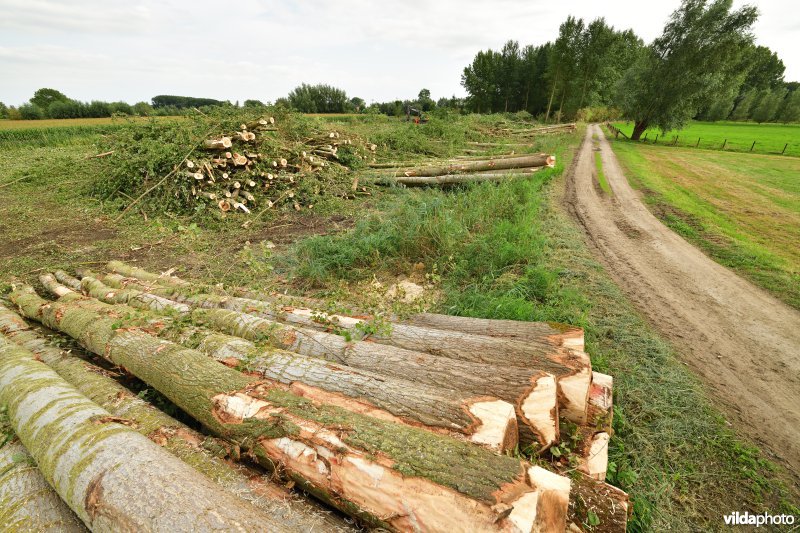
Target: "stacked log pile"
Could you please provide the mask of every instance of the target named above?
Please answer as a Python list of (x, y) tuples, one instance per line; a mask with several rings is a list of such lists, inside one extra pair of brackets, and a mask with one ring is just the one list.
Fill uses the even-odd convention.
[[(42, 274), (43, 292), (18, 284), (9, 297), (22, 316), (75, 339), (85, 350), (145, 382), (203, 427), (200, 434), (152, 407), (87, 362), (47, 344), (12, 310), (0, 307), (0, 400), (8, 406), (12, 427), (39, 466), (42, 476), (90, 530), (113, 522), (156, 530), (187, 530), (192, 515), (203, 528), (209, 509), (226, 508), (217, 516), (220, 526), (250, 530), (254, 520), (271, 529), (308, 529), (315, 520), (324, 531), (347, 527), (306, 500), (291, 500), (284, 489), (256, 474), (253, 466), (230, 463), (231, 459), (250, 461), (270, 470), (276, 483), (293, 487), (367, 526), (408, 531), (624, 531), (629, 507), (627, 495), (604, 482), (612, 411), (612, 377), (594, 372), (583, 348), (583, 331), (569, 326), (421, 314), (380, 328), (371, 327), (375, 316), (327, 314), (321, 307), (297, 305), (298, 299), (196, 283), (112, 261), (104, 271)], [(117, 504), (142, 476), (173, 494), (147, 506)], [(538, 467), (510, 455), (518, 448), (536, 457)], [(58, 425), (62, 408), (70, 426), (41, 427), (40, 417)], [(42, 388), (56, 392), (57, 402), (41, 403)], [(220, 471), (225, 471), (223, 486), (202, 481)], [(198, 494), (196, 503), (186, 504), (179, 498), (192, 490)], [(192, 464), (196, 470), (183, 468), (168, 451)], [(64, 468), (86, 471), (65, 481)], [(106, 435), (114, 441), (114, 452), (105, 450)], [(288, 511), (274, 503), (285, 500), (294, 502)], [(151, 465), (135, 476), (130, 473), (144, 462)], [(44, 434), (58, 436), (50, 443), (41, 443)], [(60, 457), (69, 448), (71, 464)], [(226, 459), (208, 455), (214, 449)]]

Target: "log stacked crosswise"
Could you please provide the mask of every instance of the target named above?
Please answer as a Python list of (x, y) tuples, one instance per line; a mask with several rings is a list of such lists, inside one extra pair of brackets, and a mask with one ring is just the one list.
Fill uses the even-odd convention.
[[(126, 431), (113, 441), (132, 454), (171, 452), (193, 465), (199, 475), (225, 471), (226, 485), (202, 484), (172, 463), (163, 470), (185, 477), (187, 486), (201, 493), (200, 504), (230, 488), (237, 494), (223, 517), (246, 529), (247, 519), (281, 524), (271, 529), (307, 529), (317, 522), (324, 531), (348, 527), (305, 500), (290, 497), (283, 486), (291, 486), (360, 523), (395, 531), (581, 531), (590, 516), (603, 518), (591, 531), (624, 531), (630, 506), (625, 493), (604, 482), (611, 431), (613, 379), (592, 369), (579, 328), (549, 323), (530, 323), (422, 314), (375, 329), (369, 326), (378, 318), (362, 314), (333, 314), (313, 305), (298, 307), (296, 299), (239, 288), (230, 290), (113, 262), (96, 272), (42, 274), (43, 291), (17, 284), (9, 297), (19, 314), (74, 339), (87, 352), (143, 382), (200, 424), (200, 433), (149, 406), (90, 363), (50, 346), (9, 308), (0, 307), (0, 398), (12, 408), (14, 428), (49, 482), (74, 513), (91, 529), (98, 518), (86, 509), (94, 487), (83, 484), (73, 486), (54, 476), (63, 445), (75, 439), (88, 439), (101, 449), (88, 448), (86, 453), (103, 455), (104, 435)], [(100, 428), (47, 428), (61, 439), (62, 447), (50, 448), (33, 439), (31, 425), (38, 411), (24, 408), (27, 394), (35, 405), (39, 379), (67, 402), (52, 408), (76, 412), (81, 424), (101, 419)], [(230, 460), (250, 460), (273, 473), (271, 480), (258, 476), (251, 466), (233, 465)], [(283, 497), (296, 503), (284, 522), (275, 503)], [(511, 455), (517, 448), (536, 458), (536, 466)], [(120, 469), (110, 471), (108, 483), (120, 484)], [(122, 498), (126, 488), (115, 486), (108, 496)], [(162, 446), (143, 447), (133, 434)], [(134, 512), (138, 507), (119, 504), (120, 513)], [(142, 521), (148, 519), (134, 514), (119, 519)], [(207, 455), (209, 449), (218, 450), (222, 458)], [(167, 483), (154, 473), (148, 474), (157, 483)], [(94, 464), (77, 456), (78, 464)], [(266, 503), (253, 495), (267, 494)], [(87, 470), (86, 480), (99, 474)]]

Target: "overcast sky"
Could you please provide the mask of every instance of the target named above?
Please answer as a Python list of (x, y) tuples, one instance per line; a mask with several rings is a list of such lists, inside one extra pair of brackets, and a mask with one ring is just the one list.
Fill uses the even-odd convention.
[[(623, 0), (600, 2), (593, 0), (407, 0), (399, 3), (373, 0), (307, 0), (301, 1), (241, 0), (216, 1), (136, 0), (0, 0), (0, 102), (17, 105), (26, 101), (38, 87), (53, 87), (78, 100), (147, 101), (156, 94), (173, 94), (243, 101), (249, 97), (272, 102), (302, 82), (333, 84), (370, 102), (413, 97), (425, 86), (435, 98), (463, 94), (459, 75), (479, 49), (498, 48), (508, 39), (516, 39), (522, 44), (541, 44), (556, 37), (559, 24), (570, 14), (589, 20), (601, 16), (618, 29), (633, 28), (647, 43), (659, 34), (669, 14), (679, 5), (679, 0)], [(762, 15), (754, 30), (758, 43), (776, 50), (787, 66), (786, 81), (800, 80), (800, 20), (789, 0), (756, 1)]]

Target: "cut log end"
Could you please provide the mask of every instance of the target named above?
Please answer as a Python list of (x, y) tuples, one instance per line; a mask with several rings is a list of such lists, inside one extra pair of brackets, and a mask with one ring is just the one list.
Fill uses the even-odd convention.
[(533, 385), (531, 390), (519, 405), (520, 417), (533, 431), (543, 450), (558, 442), (559, 437), (558, 414), (558, 389), (555, 377), (550, 374), (543, 374), (538, 377), (531, 379)]
[(510, 403), (500, 400), (476, 402), (469, 407), (469, 411), (480, 424), (470, 438), (472, 442), (489, 448), (498, 452), (505, 452), (515, 449), (518, 444), (518, 429), (516, 417), (513, 407)]
[(583, 455), (579, 459), (578, 471), (583, 472), (591, 478), (600, 481), (604, 481), (605, 479), (608, 466), (608, 448), (610, 439), (610, 435), (605, 432), (600, 432), (589, 437), (583, 448)]
[(552, 532), (565, 530), (570, 496), (571, 483), (569, 478), (554, 473), (537, 466), (529, 467), (527, 474), (529, 482), (534, 491), (524, 494), (516, 501), (508, 519), (519, 531), (530, 532)]

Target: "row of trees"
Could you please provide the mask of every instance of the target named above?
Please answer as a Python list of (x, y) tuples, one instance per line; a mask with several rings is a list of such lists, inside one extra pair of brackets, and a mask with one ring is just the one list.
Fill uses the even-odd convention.
[(749, 5), (733, 11), (731, 0), (684, 0), (680, 8), (671, 15), (662, 35), (647, 46), (632, 30), (617, 31), (601, 17), (587, 24), (580, 18), (570, 17), (560, 26), (558, 38), (543, 45), (520, 47), (517, 41), (508, 41), (500, 51), (480, 51), (464, 70), (461, 82), (468, 93), (467, 108), (477, 112), (508, 112), (524, 110), (545, 120), (581, 117), (579, 110), (606, 108), (636, 121), (635, 137), (651, 125), (671, 129), (693, 118), (716, 120), (796, 121), (800, 112), (800, 101), (796, 83), (783, 83), (784, 65), (775, 53), (765, 47), (755, 45), (750, 30), (757, 17), (757, 10)]
[(437, 101), (433, 100), (429, 89), (422, 89), (415, 99), (397, 100), (385, 102), (374, 102), (368, 105), (362, 98), (357, 97), (349, 98), (344, 90), (325, 84), (310, 85), (302, 84), (289, 93), (287, 97), (276, 100), (275, 105), (283, 105), (304, 113), (360, 113), (383, 114), (391, 116), (405, 116), (409, 107), (428, 113), (436, 108), (447, 108), (461, 111), (466, 108), (465, 100), (454, 96), (450, 98), (442, 98)]
[(527, 111), (534, 115), (543, 115), (547, 120), (552, 116), (574, 116), (580, 108), (613, 105), (614, 84), (644, 44), (632, 31), (617, 31), (600, 18), (586, 25), (582, 19), (569, 17), (560, 27), (559, 36), (555, 42), (542, 45), (520, 47), (518, 41), (508, 41), (500, 51), (487, 50), (478, 53), (471, 64), (463, 70), (462, 84), (468, 93), (467, 103), (470, 109), (477, 112), (506, 112)]
[(135, 115), (140, 116), (163, 115), (178, 115), (191, 108), (200, 107), (234, 105), (229, 102), (210, 99), (168, 95), (154, 96), (151, 103), (141, 102), (132, 105), (125, 102), (109, 102), (99, 101), (83, 102), (69, 98), (58, 90), (49, 88), (43, 88), (36, 91), (31, 99), (26, 103), (17, 107), (7, 106), (0, 101), (0, 118), (5, 118), (31, 120), (50, 118), (54, 119), (73, 118), (96, 118), (109, 117), (115, 114)]

